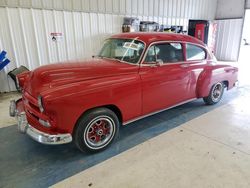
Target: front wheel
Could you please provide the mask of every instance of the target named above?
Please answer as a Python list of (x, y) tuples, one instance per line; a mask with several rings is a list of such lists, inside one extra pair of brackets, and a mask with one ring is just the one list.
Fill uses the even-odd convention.
[(75, 131), (74, 132), (74, 141), (76, 146), (82, 151), (88, 151), (97, 152), (104, 149), (108, 147), (117, 136), (119, 131), (119, 120), (115, 113), (112, 111), (106, 108), (97, 108), (99, 109), (95, 109), (88, 112), (80, 118), (76, 126), (77, 126)]
[(220, 82), (217, 83), (212, 86), (212, 87), (208, 96), (203, 98), (204, 102), (208, 105), (212, 105), (218, 103), (221, 99), (224, 92), (224, 84)]

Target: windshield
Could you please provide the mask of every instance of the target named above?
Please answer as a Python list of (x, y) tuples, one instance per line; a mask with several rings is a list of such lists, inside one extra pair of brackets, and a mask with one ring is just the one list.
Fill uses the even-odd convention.
[(118, 39), (112, 38), (105, 41), (101, 50), (98, 56), (108, 58), (115, 59), (126, 62), (135, 64), (138, 63), (144, 49), (144, 44), (141, 42), (137, 40), (133, 39)]

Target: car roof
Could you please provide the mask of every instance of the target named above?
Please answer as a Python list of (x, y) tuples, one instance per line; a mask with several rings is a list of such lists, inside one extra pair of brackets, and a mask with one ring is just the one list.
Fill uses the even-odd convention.
[(171, 33), (157, 32), (132, 32), (130, 33), (122, 33), (111, 36), (111, 38), (127, 38), (140, 40), (144, 42), (148, 45), (153, 42), (162, 41), (181, 41), (193, 43), (205, 46), (205, 44), (201, 41), (198, 39), (188, 35)]

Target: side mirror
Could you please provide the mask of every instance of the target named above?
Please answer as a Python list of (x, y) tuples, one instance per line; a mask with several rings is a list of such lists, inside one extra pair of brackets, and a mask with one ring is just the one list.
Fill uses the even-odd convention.
[(163, 65), (163, 61), (161, 59), (157, 59), (156, 62), (156, 66), (162, 66)]

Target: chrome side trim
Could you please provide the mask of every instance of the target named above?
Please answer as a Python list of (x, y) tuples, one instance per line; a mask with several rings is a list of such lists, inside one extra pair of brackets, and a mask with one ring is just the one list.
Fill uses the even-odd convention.
[(198, 98), (193, 98), (188, 100), (187, 100), (177, 104), (169, 107), (167, 108), (161, 109), (163, 110), (159, 110), (155, 112), (154, 112), (141, 116), (138, 117), (134, 119), (124, 122), (123, 125), (127, 125), (128, 124), (144, 118), (147, 117), (151, 116), (164, 111), (178, 106), (195, 100)]

